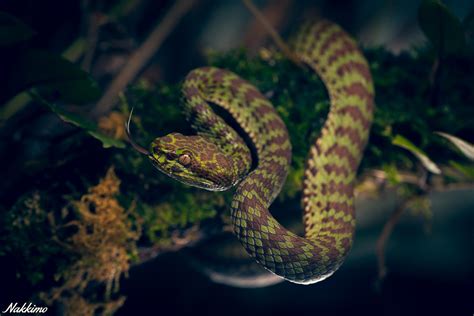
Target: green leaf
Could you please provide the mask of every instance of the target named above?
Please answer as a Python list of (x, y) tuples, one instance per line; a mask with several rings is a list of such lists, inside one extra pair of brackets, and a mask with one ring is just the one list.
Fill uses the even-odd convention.
[(66, 111), (61, 107), (46, 101), (44, 99), (42, 103), (46, 105), (64, 121), (87, 130), (95, 130), (96, 128), (95, 124), (92, 122), (74, 113), (68, 112)]
[(437, 132), (435, 133), (447, 139), (459, 149), (465, 156), (471, 160), (474, 160), (474, 145), (455, 136), (445, 133), (441, 132)]
[(58, 100), (68, 103), (80, 104), (95, 101), (102, 93), (93, 79), (78, 66), (68, 61), (60, 56), (46, 51), (34, 50), (30, 50), (18, 55), (12, 66), (7, 74), (8, 80), (6, 89), (6, 93), (11, 97), (22, 91), (35, 87), (40, 94), (44, 97), (54, 97)]
[(423, 0), (418, 11), (418, 20), (420, 27), (435, 49), (440, 56), (461, 52), (465, 44), (464, 32), (460, 21), (440, 0)]
[(79, 104), (83, 104), (91, 102), (95, 100), (99, 97), (101, 93), (96, 84), (90, 77), (86, 77), (81, 79), (73, 79), (62, 82), (53, 82), (41, 85), (36, 89), (40, 89), (40, 93), (45, 97), (55, 98), (59, 97), (60, 100), (67, 103)]
[(404, 137), (400, 135), (396, 135), (392, 140), (392, 144), (396, 145), (409, 151), (416, 156), (427, 170), (435, 174), (439, 174), (442, 172), (441, 171), (437, 165), (431, 160), (428, 157), (421, 149), (414, 145), (414, 144)]
[(10, 46), (29, 39), (33, 36), (35, 32), (31, 28), (15, 17), (7, 13), (0, 11), (0, 47)]
[(108, 148), (112, 147), (123, 148), (125, 147), (125, 143), (120, 140), (110, 137), (100, 132), (97, 128), (96, 124), (78, 115), (64, 110), (64, 109), (57, 105), (47, 101), (37, 94), (33, 93), (32, 94), (35, 98), (42, 103), (47, 106), (63, 120), (74, 125), (83, 129), (89, 134), (100, 141), (101, 141), (104, 148)]
[(103, 147), (106, 148), (114, 147), (121, 148), (125, 148), (125, 143), (122, 141), (108, 136), (100, 132), (96, 131), (89, 130), (88, 133), (95, 138), (102, 142)]
[(469, 178), (474, 179), (474, 166), (464, 165), (452, 160), (448, 162), (452, 167), (460, 172)]

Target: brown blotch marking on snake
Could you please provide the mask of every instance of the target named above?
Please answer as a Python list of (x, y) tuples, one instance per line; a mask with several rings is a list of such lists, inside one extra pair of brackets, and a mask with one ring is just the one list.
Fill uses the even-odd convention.
[(339, 136), (347, 136), (351, 140), (352, 144), (354, 144), (362, 151), (365, 146), (365, 141), (362, 140), (359, 134), (359, 130), (355, 128), (350, 126), (338, 126), (335, 131), (335, 134)]
[(353, 186), (352, 184), (338, 183), (331, 181), (328, 186), (328, 188), (329, 194), (333, 194), (337, 193), (346, 195), (347, 196), (352, 196), (353, 190)]
[(212, 153), (206, 150), (204, 151), (200, 151), (199, 153), (199, 157), (201, 160), (202, 161), (212, 161), (213, 155)]
[(345, 213), (352, 214), (353, 210), (353, 207), (344, 202), (337, 202), (331, 201), (333, 202), (328, 202), (328, 207), (336, 210), (337, 211), (341, 211)]
[(342, 108), (337, 110), (336, 114), (349, 114), (354, 121), (357, 121), (361, 123), (363, 127), (367, 130), (368, 129), (370, 125), (370, 120), (366, 119), (364, 115), (359, 107), (355, 105), (347, 105)]
[(349, 175), (350, 171), (344, 166), (339, 166), (332, 164), (327, 164), (322, 168), (329, 174), (333, 173), (334, 175), (339, 176), (343, 175), (342, 176), (346, 177)]
[(314, 37), (313, 42), (316, 43), (320, 39), (321, 35), (325, 33), (327, 30), (333, 26), (335, 25), (333, 24), (332, 24), (327, 21), (322, 21), (322, 22), (317, 24), (315, 28), (314, 26), (312, 32), (313, 30), (312, 36)]
[(162, 138), (161, 137), (161, 141), (165, 143), (172, 143), (173, 139), (169, 136), (166, 136)]
[(279, 130), (283, 128), (286, 128), (284, 123), (279, 119), (272, 119), (274, 120), (270, 120), (267, 124), (267, 127), (271, 130)]
[(216, 160), (218, 164), (222, 165), (226, 165), (225, 164), (227, 160), (226, 157), (222, 154), (216, 154), (215, 160)]
[(255, 115), (258, 115), (258, 117), (262, 117), (270, 113), (274, 113), (274, 109), (271, 106), (267, 105), (261, 105), (255, 109)]
[(224, 81), (221, 79), (223, 79), (226, 73), (226, 72), (220, 69), (215, 70), (212, 77), (214, 81), (220, 82)]
[(346, 36), (346, 34), (344, 31), (340, 30), (336, 30), (327, 38), (325, 40), (321, 46), (319, 50), (319, 54), (322, 55), (324, 55), (331, 45), (334, 45), (338, 39), (344, 36)]
[(186, 80), (184, 81), (197, 81), (202, 80), (202, 76), (196, 71), (192, 71), (194, 72), (190, 72), (186, 77)]
[(355, 72), (353, 71), (360, 73), (364, 78), (364, 79), (368, 81), (371, 80), (371, 75), (369, 70), (368, 69), (366, 64), (361, 62), (354, 61), (350, 61), (348, 62), (343, 64), (339, 66), (339, 67), (336, 71), (338, 75), (342, 77), (344, 75), (348, 73)]
[(371, 94), (362, 83), (358, 82), (355, 82), (351, 84), (350, 85), (343, 88), (345, 92), (349, 95), (355, 95), (362, 99), (363, 100), (368, 104), (372, 102), (372, 96)]
[(357, 161), (353, 156), (349, 150), (345, 147), (338, 144), (334, 144), (334, 145), (330, 147), (327, 151), (328, 156), (329, 155), (334, 153), (342, 159), (346, 159), (349, 163), (351, 168), (351, 170), (353, 170), (357, 169), (358, 162)]
[(251, 103), (255, 100), (264, 98), (263, 96), (258, 90), (254, 89), (250, 89), (246, 91), (245, 96), (245, 101), (249, 103)]
[(351, 54), (355, 52), (358, 52), (359, 50), (356, 45), (355, 45), (350, 41), (346, 40), (342, 40), (342, 46), (336, 50), (334, 52), (328, 59), (327, 61), (327, 65), (330, 66), (335, 62), (346, 55)]

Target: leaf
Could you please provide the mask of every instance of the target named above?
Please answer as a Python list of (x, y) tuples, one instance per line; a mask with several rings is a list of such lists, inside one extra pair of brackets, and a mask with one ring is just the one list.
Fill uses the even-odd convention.
[(81, 79), (73, 79), (62, 82), (53, 82), (41, 85), (36, 89), (40, 89), (40, 93), (47, 98), (57, 98), (62, 101), (68, 103), (79, 104), (83, 104), (91, 102), (95, 100), (99, 97), (101, 93), (96, 84), (90, 77), (86, 77)]
[(48, 98), (53, 97), (64, 102), (78, 104), (91, 102), (97, 99), (102, 93), (93, 79), (78, 66), (68, 61), (60, 56), (46, 51), (36, 50), (29, 50), (18, 55), (14, 61), (7, 74), (6, 91), (5, 93), (12, 97), (22, 91), (35, 87), (42, 96)]
[(471, 179), (474, 179), (474, 167), (472, 166), (464, 165), (452, 160), (448, 162), (451, 166), (460, 172), (464, 175)]
[(96, 129), (96, 127), (94, 123), (74, 113), (68, 112), (63, 109), (60, 107), (52, 103), (48, 102), (43, 99), (42, 103), (46, 105), (64, 121), (87, 130), (92, 130)]
[(96, 131), (89, 130), (88, 133), (95, 138), (101, 141), (104, 148), (116, 147), (119, 148), (125, 148), (125, 143), (121, 140), (110, 137), (100, 132)]
[(431, 160), (428, 157), (421, 149), (414, 145), (414, 144), (404, 137), (400, 135), (396, 135), (392, 140), (392, 144), (403, 148), (406, 149), (416, 156), (427, 170), (435, 174), (439, 174), (442, 172), (441, 171), (437, 165)]
[(100, 132), (97, 128), (96, 124), (74, 113), (68, 112), (62, 108), (52, 103), (47, 101), (36, 93), (32, 93), (33, 97), (34, 97), (40, 102), (47, 106), (63, 120), (74, 125), (83, 129), (89, 134), (100, 141), (101, 141), (104, 148), (108, 148), (112, 147), (123, 148), (125, 147), (125, 143), (120, 140), (110, 137)]
[(437, 132), (435, 133), (447, 139), (459, 149), (465, 156), (471, 160), (474, 160), (474, 145), (455, 136), (445, 133), (441, 132)]
[(463, 49), (465, 42), (464, 32), (460, 21), (440, 0), (423, 0), (418, 11), (418, 20), (420, 27), (439, 55), (442, 56), (449, 54), (457, 53)]
[(0, 47), (4, 47), (13, 45), (20, 42), (25, 41), (29, 39), (33, 36), (35, 32), (31, 28), (15, 17), (5, 12), (0, 11)]

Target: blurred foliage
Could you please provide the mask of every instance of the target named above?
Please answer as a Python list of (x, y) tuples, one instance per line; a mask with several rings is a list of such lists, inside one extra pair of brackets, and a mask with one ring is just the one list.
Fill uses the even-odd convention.
[(463, 21), (463, 27), (465, 31), (466, 39), (466, 43), (468, 47), (471, 51), (474, 51), (474, 10), (472, 10), (466, 17)]
[[(65, 258), (65, 251), (57, 244), (52, 240), (53, 232), (47, 228), (51, 227), (51, 221), (53, 213), (47, 210), (47, 202), (42, 192), (36, 191), (23, 194), (11, 208), (8, 212), (4, 213), (0, 218), (0, 257), (5, 256), (12, 256), (17, 263), (16, 270), (17, 278), (22, 279), (26, 279), (30, 284), (35, 285), (44, 280), (46, 276), (52, 277), (47, 272), (47, 267), (53, 265), (52, 258), (54, 258), (54, 265), (59, 267), (66, 265)], [(30, 258), (35, 258), (35, 260), (30, 260)]]
[(465, 31), (461, 22), (440, 0), (423, 0), (418, 11), (418, 19), (421, 28), (430, 41), (439, 56), (444, 56), (448, 54), (453, 54), (461, 52), (465, 47)]
[(8, 46), (30, 39), (34, 35), (34, 31), (28, 26), (16, 18), (4, 12), (0, 12), (0, 47)]
[(34, 34), (32, 30), (14, 17), (0, 11), (0, 43), (2, 58), (0, 64), (2, 68), (2, 79), (1, 83), (3, 88), (0, 102), (6, 102), (20, 92), (34, 88), (44, 97), (52, 100), (78, 104), (94, 101), (100, 96), (101, 92), (94, 80), (77, 65), (56, 54), (46, 51), (33, 48), (28, 42)]
[(459, 138), (452, 135), (440, 132), (437, 132), (437, 134), (445, 138), (451, 142), (454, 146), (468, 158), (471, 160), (474, 160), (474, 145), (471, 144)]
[[(94, 101), (100, 97), (101, 91), (96, 83), (87, 72), (83, 71), (80, 67), (57, 54), (32, 48), (27, 43), (34, 34), (33, 30), (14, 17), (4, 12), (0, 12), (0, 47), (2, 47), (0, 66), (3, 72), (0, 80), (0, 84), (3, 88), (0, 98), (0, 104), (6, 102), (0, 110), (0, 123), (6, 120), (16, 112), (32, 101), (27, 92), (32, 94), (65, 121), (84, 129), (92, 136), (101, 141), (104, 147), (125, 147), (124, 143), (119, 140), (108, 137), (99, 131), (95, 124), (76, 114), (68, 111), (63, 105), (68, 103), (83, 104)], [(69, 50), (66, 55), (73, 55)]]
[(5, 89), (11, 94), (5, 96), (13, 96), (20, 92), (34, 87), (42, 95), (47, 98), (69, 103), (82, 104), (96, 100), (102, 94), (96, 83), (92, 78), (77, 65), (51, 52), (32, 49), (22, 50), (17, 53), (15, 49), (15, 58), (8, 61), (12, 64), (7, 75), (9, 79)]
[(441, 171), (437, 165), (429, 158), (426, 155), (423, 151), (414, 145), (414, 144), (404, 137), (400, 135), (395, 135), (395, 136), (392, 141), (392, 144), (408, 150), (416, 156), (427, 170), (435, 174), (439, 174), (442, 172)]

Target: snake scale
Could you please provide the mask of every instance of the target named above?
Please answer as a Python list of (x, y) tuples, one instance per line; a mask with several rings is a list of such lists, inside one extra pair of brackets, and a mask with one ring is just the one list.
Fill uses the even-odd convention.
[[(255, 87), (230, 71), (211, 67), (198, 68), (190, 72), (184, 81), (182, 89), (186, 100), (184, 106), (187, 119), (196, 131), (198, 135), (189, 136), (173, 133), (155, 139), (148, 151), (131, 140), (129, 129), (130, 118), (127, 127), (129, 138), (135, 149), (148, 156), (156, 168), (171, 177), (186, 184), (209, 190), (220, 191), (236, 186), (231, 207), (231, 215), (234, 232), (250, 256), (268, 270), (289, 281), (301, 284), (311, 284), (329, 277), (342, 263), (351, 247), (355, 228), (354, 194), (353, 189), (357, 170), (367, 141), (372, 118), (374, 89), (368, 64), (355, 42), (341, 27), (327, 20), (320, 20), (305, 25), (294, 39), (293, 52), (320, 76), (326, 87), (330, 100), (330, 110), (320, 135), (310, 150), (305, 170), (303, 197), (305, 236), (301, 237), (284, 228), (270, 213), (268, 208), (279, 193), (285, 181), (291, 161), (291, 146), (287, 129), (272, 105)], [(226, 110), (246, 133), (256, 152), (257, 163), (253, 171), (251, 152), (243, 138), (219, 116), (212, 109), (210, 102)]]

